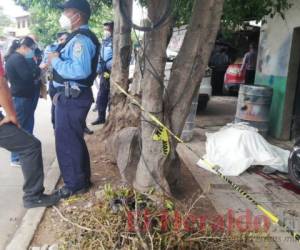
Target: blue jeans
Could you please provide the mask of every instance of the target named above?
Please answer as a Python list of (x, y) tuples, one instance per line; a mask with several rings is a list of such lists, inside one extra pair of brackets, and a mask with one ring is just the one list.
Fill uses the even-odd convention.
[[(30, 98), (18, 97), (13, 97), (13, 101), (15, 109), (16, 109), (17, 115), (18, 120), (22, 129), (31, 134), (33, 134), (34, 120), (34, 113), (36, 106), (34, 108), (35, 103), (33, 102), (35, 101), (34, 97)], [(15, 162), (19, 161), (19, 156), (17, 153), (13, 152), (11, 156), (11, 162)]]
[(30, 122), (30, 131), (32, 131), (31, 134), (33, 134), (34, 127), (35, 121), (34, 114), (37, 107), (40, 96), (40, 84), (36, 84), (38, 85), (35, 85), (35, 90), (34, 95), (32, 99), (32, 111), (33, 113), (32, 118)]

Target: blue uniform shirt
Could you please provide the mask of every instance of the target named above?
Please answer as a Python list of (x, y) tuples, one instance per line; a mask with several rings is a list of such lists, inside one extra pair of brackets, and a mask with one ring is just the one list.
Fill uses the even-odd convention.
[(97, 70), (98, 73), (102, 73), (107, 70), (111, 71), (112, 66), (113, 50), (113, 38), (111, 37), (108, 38), (103, 40), (100, 52), (100, 57), (98, 65)]
[[(90, 38), (86, 36), (81, 34), (77, 34), (74, 38), (71, 39), (61, 51), (60, 58), (56, 58), (52, 60), (52, 66), (63, 78), (75, 80), (70, 82), (71, 87), (87, 87), (76, 83), (76, 80), (80, 80), (85, 79), (92, 73), (92, 60), (96, 53), (96, 47)], [(59, 87), (63, 86), (63, 85), (54, 81), (53, 83), (54, 87)], [(84, 25), (79, 28), (84, 29), (89, 29), (88, 25)]]

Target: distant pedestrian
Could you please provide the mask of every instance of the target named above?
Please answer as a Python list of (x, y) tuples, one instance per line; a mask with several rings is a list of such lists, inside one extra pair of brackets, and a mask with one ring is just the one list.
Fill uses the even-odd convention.
[(108, 105), (109, 101), (110, 89), (110, 76), (112, 67), (113, 53), (113, 36), (114, 24), (111, 20), (111, 22), (104, 23), (104, 38), (102, 42), (100, 53), (99, 62), (97, 72), (100, 77), (100, 85), (97, 97), (96, 103), (98, 112), (98, 116), (96, 120), (91, 124), (93, 125), (104, 124), (106, 120), (106, 112)]
[[(34, 51), (34, 56), (35, 57), (26, 59), (30, 66), (33, 73), (34, 79), (34, 85), (35, 87), (34, 96), (32, 100), (33, 119), (31, 119), (30, 130), (31, 132), (32, 130), (33, 132), (35, 123), (34, 114), (37, 107), (41, 92), (42, 85), (41, 74), (41, 70), (39, 67), (40, 64), (42, 60), (42, 52), (37, 46), (36, 49)], [(34, 39), (35, 43), (37, 42)]]
[(245, 55), (243, 61), (242, 68), (241, 66), (240, 74), (246, 73), (245, 74), (245, 84), (252, 85), (253, 85), (255, 80), (255, 76), (257, 60), (257, 51), (254, 44), (251, 43), (249, 46), (249, 50)]
[(23, 199), (24, 207), (28, 208), (41, 207), (46, 207), (54, 205), (58, 202), (60, 198), (57, 194), (49, 195), (44, 194), (44, 188), (43, 184), (44, 180), (44, 176), (41, 144), (39, 140), (18, 127), (19, 125), (16, 112), (13, 105), (11, 95), (8, 86), (4, 77), (4, 70), (1, 61), (1, 54), (0, 56), (0, 105), (4, 110), (6, 115), (4, 117), (0, 110), (0, 147), (4, 148), (9, 151), (13, 151), (18, 153), (24, 178), (24, 183), (23, 188), (24, 194)]
[(228, 55), (227, 54), (227, 49), (225, 48), (220, 48), (216, 50), (215, 54), (213, 54), (210, 62), (210, 66), (212, 69), (212, 94), (218, 96), (223, 95), (224, 76), (225, 76), (226, 71), (230, 63), (230, 59)]
[[(11, 93), (13, 98), (13, 102), (16, 110), (19, 123), (22, 128), (29, 133), (33, 134), (34, 117), (34, 113), (36, 105), (33, 105), (35, 99), (36, 93), (35, 79), (36, 79), (39, 69), (30, 63), (29, 60), (33, 60), (34, 56), (35, 56), (34, 51), (36, 50), (37, 46), (33, 39), (29, 37), (26, 37), (20, 40), (14, 40), (12, 44), (6, 57), (6, 74), (11, 85)], [(20, 166), (19, 157), (17, 153), (12, 153), (11, 160), (11, 166)]]

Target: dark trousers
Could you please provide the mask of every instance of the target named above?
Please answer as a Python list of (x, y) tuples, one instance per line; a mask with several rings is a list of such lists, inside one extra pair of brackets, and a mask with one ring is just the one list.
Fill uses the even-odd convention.
[[(13, 97), (13, 102), (17, 113), (17, 117), (21, 127), (23, 129), (27, 132), (31, 134), (33, 134), (34, 122), (34, 114), (36, 106), (36, 104), (34, 107), (34, 97), (30, 98), (20, 97)], [(19, 156), (16, 152), (12, 152), (11, 159), (12, 162), (18, 162), (19, 160)]]
[(105, 79), (102, 74), (100, 78), (100, 87), (98, 92), (97, 97), (96, 103), (98, 111), (98, 118), (99, 120), (104, 122), (106, 118), (106, 112), (108, 105), (109, 101), (110, 89), (110, 81), (109, 79)]
[(53, 85), (53, 84), (51, 81), (49, 84), (49, 88), (48, 92), (51, 100), (52, 101), (51, 110), (51, 121), (54, 128), (55, 128), (55, 105), (53, 103), (53, 99), (55, 95), (57, 92), (57, 91)]
[(226, 70), (218, 70), (214, 69), (212, 73), (212, 95), (221, 96), (223, 95), (224, 75), (225, 77)]
[(30, 129), (32, 132), (33, 134), (35, 122), (35, 118), (34, 116), (38, 103), (40, 96), (40, 91), (41, 85), (39, 84), (37, 85), (35, 85), (35, 91), (34, 96), (32, 100), (32, 111), (33, 113), (32, 118), (30, 122)]
[(88, 149), (84, 137), (84, 129), (86, 125), (85, 121), (93, 100), (92, 90), (88, 88), (83, 90), (78, 98), (66, 98), (63, 93), (59, 94), (58, 100), (55, 109), (55, 127), (56, 149), (57, 157), (65, 185), (68, 188), (74, 192), (83, 188), (89, 186), (91, 173), (90, 166), (90, 159)]
[(44, 181), (44, 177), (41, 145), (40, 141), (28, 133), (21, 129), (20, 129), (13, 125), (8, 124), (0, 126), (0, 147), (4, 148), (9, 151), (18, 153), (21, 163), (24, 180), (23, 190), (24, 192), (23, 200), (26, 201), (33, 199), (43, 193), (44, 189), (43, 183)]
[(246, 70), (245, 77), (245, 84), (252, 85), (254, 84), (255, 78), (255, 70)]

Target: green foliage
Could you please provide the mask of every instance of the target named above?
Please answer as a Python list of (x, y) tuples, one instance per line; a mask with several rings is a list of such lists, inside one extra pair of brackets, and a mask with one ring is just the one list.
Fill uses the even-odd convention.
[(60, 11), (43, 6), (39, 3), (29, 9), (31, 16), (32, 20), (32, 24), (30, 28), (33, 33), (37, 36), (41, 44), (45, 45), (53, 43), (56, 38), (56, 34), (60, 29), (58, 21), (60, 16)]
[(194, 2), (194, 0), (175, 0), (173, 8), (174, 8), (174, 16), (176, 21), (176, 25), (179, 26), (186, 24), (189, 22), (189, 18), (191, 17), (192, 10)]
[(289, 0), (253, 0), (249, 1), (239, 0), (225, 0), (224, 9), (223, 22), (224, 26), (233, 29), (238, 26), (243, 24), (244, 21), (248, 21), (252, 20), (265, 22), (265, 17), (269, 16), (270, 17), (274, 17), (277, 13), (281, 15), (282, 18), (284, 18), (284, 11), (288, 9), (292, 6)]
[[(261, 21), (266, 16), (273, 17), (277, 12), (284, 18), (284, 11), (292, 6), (288, 0), (253, 0), (249, 1), (241, 0), (225, 0), (222, 22), (225, 30), (233, 30), (237, 27), (243, 25), (244, 21), (251, 20)], [(41, 43), (48, 44), (54, 40), (54, 36), (59, 30), (58, 20), (60, 15), (59, 11), (55, 9), (55, 5), (65, 1), (63, 0), (15, 0), (16, 3), (29, 10), (32, 15), (34, 23), (32, 30), (40, 39)], [(90, 0), (93, 15), (90, 22), (90, 26), (97, 35), (101, 37), (102, 31), (102, 23), (106, 20), (112, 19), (112, 0)], [(175, 20), (178, 26), (188, 23), (192, 12), (194, 0), (172, 0)], [(133, 0), (138, 2), (143, 6), (147, 6), (148, 0)]]
[[(250, 20), (261, 21), (266, 16), (273, 17), (277, 12), (284, 18), (284, 11), (292, 6), (289, 0), (247, 0), (249, 1), (241, 0), (225, 0), (222, 21), (224, 26), (228, 28), (233, 29), (241, 25), (246, 21)], [(187, 24), (191, 15), (194, 0), (174, 0), (175, 7), (175, 11), (174, 15), (176, 19), (177, 25)]]
[[(30, 28), (33, 33), (39, 38), (41, 44), (45, 45), (53, 43), (56, 37), (56, 33), (60, 31), (59, 23), (58, 21), (62, 12), (54, 7), (58, 4), (64, 2), (64, 0), (14, 0), (17, 4), (22, 6), (30, 12), (33, 23)], [(90, 22), (90, 26), (93, 31), (100, 37), (101, 37), (103, 29), (102, 24), (105, 21), (113, 19), (112, 10), (112, 0), (90, 0), (93, 15), (92, 16)]]

